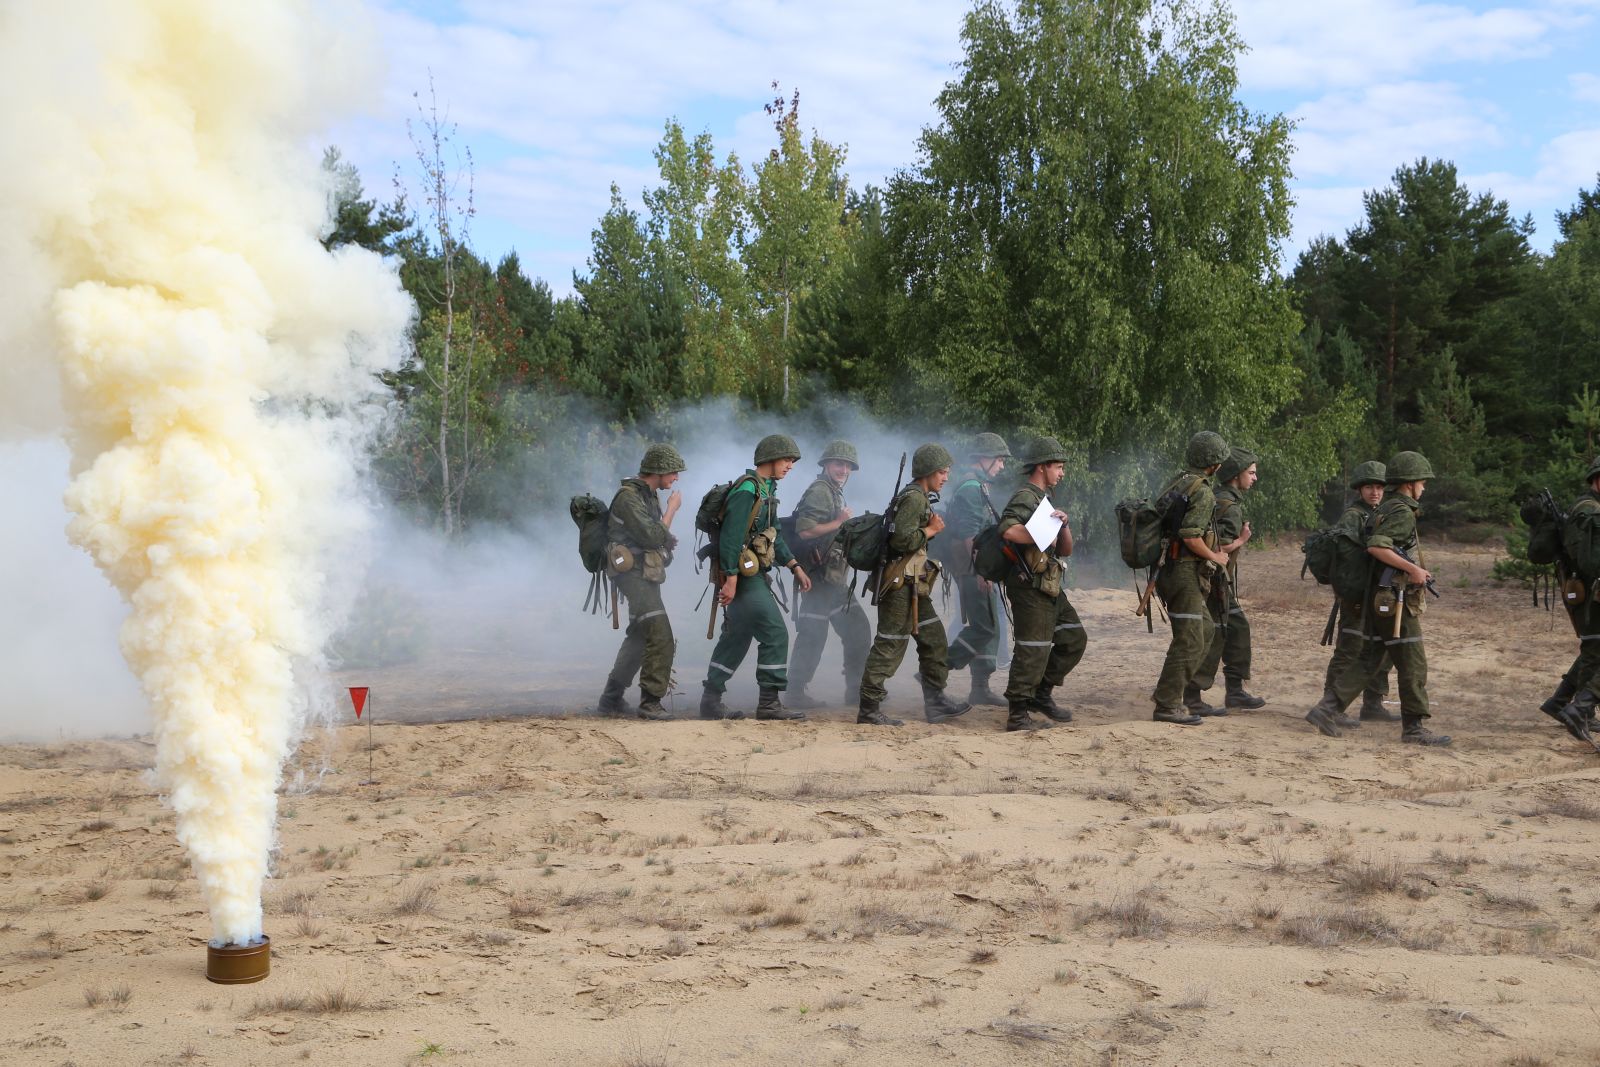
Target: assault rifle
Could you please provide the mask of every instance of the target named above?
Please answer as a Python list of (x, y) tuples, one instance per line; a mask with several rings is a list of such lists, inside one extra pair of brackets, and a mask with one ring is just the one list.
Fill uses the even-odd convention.
[[(1395, 588), (1396, 597), (1395, 614), (1391, 636), (1392, 640), (1399, 640), (1404, 613), (1406, 592), (1409, 584), (1409, 578), (1396, 586), (1395, 579), (1397, 575), (1404, 576), (1405, 572), (1393, 566), (1387, 566), (1380, 574), (1379, 587), (1390, 587)], [(1425, 590), (1436, 598), (1441, 597), (1431, 576), (1425, 584)], [(1392, 550), (1406, 562), (1415, 563), (1408, 551), (1395, 546)]]
[(897, 473), (895, 485), (889, 504), (884, 511), (880, 529), (882, 539), (877, 564), (870, 576), (868, 584), (872, 592), (870, 603), (877, 606), (882, 591), (881, 586), (884, 574), (888, 564), (890, 540), (895, 531), (895, 522), (896, 504), (901, 491), (907, 457), (907, 453), (902, 452)]
[[(1019, 577), (1025, 584), (1031, 580), (1031, 575), (1022, 563), (1020, 556), (1016, 554), (1002, 541), (1002, 552), (1016, 565)], [(984, 504), (997, 528), (1001, 518), (994, 506), (986, 484), (980, 481), (979, 490)], [(997, 591), (1008, 621), (1012, 620), (1012, 612), (1003, 582), (992, 583)]]

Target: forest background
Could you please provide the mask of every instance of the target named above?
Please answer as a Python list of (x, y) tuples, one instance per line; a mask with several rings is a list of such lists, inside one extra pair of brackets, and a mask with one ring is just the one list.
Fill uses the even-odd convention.
[(1209, 427), (1259, 452), (1265, 477), (1249, 508), (1259, 530), (1309, 528), (1338, 511), (1351, 465), (1413, 447), (1433, 460), (1429, 518), (1471, 537), (1512, 529), (1517, 500), (1543, 485), (1568, 499), (1600, 444), (1600, 395), (1590, 384), (1600, 360), (1600, 186), (1576, 190), (1548, 253), (1531, 247), (1532, 221), (1488, 189), (1467, 189), (1447, 159), (1400, 160), (1388, 186), (1369, 191), (1346, 234), (1314, 239), (1290, 266), (1282, 258), (1290, 228), (1293, 124), (1280, 114), (1253, 113), (1238, 101), (1236, 61), (1243, 46), (1227, 7), (1153, 0), (1121, 4), (1028, 0), (977, 4), (963, 21), (963, 55), (911, 160), (882, 187), (851, 187), (845, 147), (804, 126), (800, 92), (773, 98), (771, 151), (750, 165), (668, 118), (655, 154), (660, 179), (636, 210), (616, 185), (568, 297), (525, 275), (514, 252), (491, 264), (473, 252), (471, 154), (429, 93), (411, 127), (422, 196), (380, 201), (334, 148), (326, 154), (335, 212), (326, 245), (356, 244), (395, 256), (419, 312), (375, 464), (382, 488), (396, 504), (448, 535), (513, 522), (530, 511), (564, 510), (572, 480), (551, 475), (603, 457), (624, 470), (647, 439), (673, 439), (690, 420), (727, 419), (729, 437), (756, 437), (794, 422), (825, 429), (844, 409), (862, 406), (890, 429), (940, 423), (953, 449), (978, 430), (998, 430), (1016, 445), (1041, 432), (1062, 438), (1074, 456), (1066, 485), (1090, 545), (1107, 539), (1115, 500), (1144, 493), (1175, 467), (1189, 433)]

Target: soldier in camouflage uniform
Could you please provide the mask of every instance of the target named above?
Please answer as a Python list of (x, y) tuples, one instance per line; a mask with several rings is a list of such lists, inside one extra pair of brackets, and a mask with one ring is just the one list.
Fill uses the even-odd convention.
[[(770, 434), (756, 446), (753, 466), (729, 489), (716, 552), (717, 604), (727, 606), (721, 634), (712, 654), (699, 711), (701, 719), (743, 718), (742, 713), (728, 710), (720, 700), (753, 641), (758, 645), (756, 678), (759, 689), (757, 720), (800, 720), (804, 713), (781, 706), (780, 694), (787, 686), (788, 632), (767, 575), (775, 564), (790, 568), (801, 593), (810, 592), (811, 582), (792, 555), (780, 532), (775, 483), (785, 477), (801, 455), (792, 437)], [(741, 559), (748, 552), (753, 559), (752, 573), (741, 573)]]
[[(1572, 576), (1585, 584), (1585, 598), (1581, 604), (1565, 604), (1579, 644), (1578, 655), (1552, 695), (1541, 706), (1541, 710), (1562, 724), (1580, 740), (1583, 732), (1592, 728), (1600, 687), (1600, 605), (1594, 605), (1595, 596), (1600, 593), (1600, 574), (1584, 573), (1580, 567), (1578, 573)], [(1567, 524), (1578, 524), (1589, 532), (1590, 537), (1600, 540), (1600, 460), (1596, 460), (1586, 472), (1587, 491), (1580, 495), (1567, 511)]]
[[(607, 571), (628, 605), (628, 627), (597, 707), (600, 715), (616, 717), (627, 714), (624, 692), (637, 673), (640, 683), (638, 718), (661, 721), (671, 717), (660, 703), (670, 686), (675, 647), (673, 633), (660, 592), (677, 540), (669, 530), (682, 502), (680, 491), (671, 488), (686, 467), (680, 453), (670, 444), (653, 444), (645, 452), (637, 477), (625, 479), (610, 503), (608, 532)], [(667, 488), (672, 490), (663, 511), (658, 494)], [(617, 569), (618, 561), (626, 562), (626, 570)]]
[[(1374, 460), (1356, 465), (1349, 487), (1358, 494), (1351, 502), (1333, 528), (1338, 535), (1363, 548), (1375, 522), (1376, 510), (1382, 499), (1385, 480), (1385, 465)], [(1363, 622), (1369, 615), (1364, 598), (1341, 598), (1338, 639), (1325, 676), (1324, 698), (1332, 693), (1335, 680), (1348, 665), (1358, 662), (1364, 650), (1371, 641), (1382, 645), (1384, 635), (1371, 634)], [(1366, 683), (1358, 720), (1342, 713), (1335, 718), (1341, 728), (1357, 728), (1364, 722), (1394, 722), (1400, 717), (1384, 708), (1384, 699), (1388, 691), (1389, 656), (1385, 647), (1378, 661), (1378, 670)]]
[(932, 508), (932, 497), (948, 480), (952, 457), (944, 447), (932, 443), (920, 446), (913, 455), (912, 482), (899, 494), (886, 517), (894, 528), (888, 537), (887, 558), (879, 583), (877, 628), (861, 683), (858, 723), (877, 725), (902, 725), (879, 710), (886, 695), (885, 682), (897, 671), (911, 642), (917, 646), (926, 720), (939, 723), (967, 712), (971, 705), (952, 703), (944, 693), (948, 677), (946, 633), (930, 595), (938, 579), (939, 564), (928, 558), (927, 543), (944, 529), (944, 521)]
[(1062, 523), (1058, 536), (1046, 551), (1039, 550), (1025, 525), (1063, 477), (1067, 453), (1056, 438), (1044, 437), (1032, 443), (1021, 457), (1026, 480), (1011, 497), (1001, 515), (997, 532), (1021, 561), (1017, 573), (1007, 575), (1005, 585), (1012, 609), (1014, 644), (1006, 696), (1008, 711), (1006, 731), (1033, 730), (1048, 726), (1031, 720), (1030, 712), (1037, 712), (1056, 722), (1072, 722), (1072, 712), (1055, 704), (1052, 693), (1084, 656), (1087, 640), (1083, 624), (1064, 592), (1065, 560), (1073, 552), (1074, 538), (1065, 512), (1051, 504), (1053, 516)]
[(844, 661), (845, 705), (857, 705), (861, 678), (872, 633), (866, 614), (848, 588), (849, 570), (841, 548), (835, 543), (838, 529), (853, 514), (845, 502), (844, 489), (852, 473), (859, 469), (857, 450), (850, 442), (840, 440), (828, 445), (819, 461), (822, 472), (806, 490), (793, 513), (797, 545), (793, 546), (814, 585), (797, 606), (794, 649), (791, 658), (787, 702), (790, 707), (804, 709), (820, 706), (806, 691), (819, 663), (831, 625), (840, 637)]
[(999, 706), (1002, 702), (989, 688), (989, 680), (996, 668), (999, 645), (1000, 604), (994, 585), (971, 570), (972, 540), (981, 529), (995, 522), (999, 508), (990, 496), (995, 478), (1001, 473), (1012, 456), (1006, 441), (995, 433), (979, 433), (974, 440), (969, 457), (972, 465), (956, 487), (949, 510), (950, 528), (944, 535), (956, 539), (952, 569), (956, 576), (963, 627), (951, 641), (948, 660), (950, 671), (971, 667), (971, 687), (968, 700), (973, 705)]
[[(1417, 516), (1426, 481), (1433, 476), (1430, 464), (1420, 453), (1408, 451), (1396, 454), (1386, 465), (1387, 495), (1378, 508), (1367, 549), (1374, 561), (1369, 587), (1368, 604), (1380, 595), (1397, 598), (1403, 592), (1403, 603), (1395, 606), (1398, 636), (1387, 621), (1376, 627), (1384, 643), (1369, 642), (1358, 662), (1345, 668), (1334, 682), (1332, 694), (1326, 694), (1308, 713), (1306, 719), (1326, 736), (1342, 736), (1337, 716), (1353, 701), (1379, 667), (1384, 647), (1392, 659), (1401, 704), (1402, 742), (1423, 745), (1449, 745), (1450, 737), (1430, 732), (1422, 725), (1429, 716), (1426, 657), (1421, 626), (1426, 594), (1425, 586), (1432, 576), (1423, 565), (1417, 529)], [(1382, 586), (1384, 570), (1394, 568), (1393, 587)]]
[(1183, 707), (1182, 699), (1213, 639), (1217, 623), (1210, 610), (1209, 597), (1216, 570), (1228, 562), (1228, 556), (1218, 550), (1213, 521), (1215, 502), (1211, 479), (1231, 452), (1222, 436), (1207, 430), (1192, 436), (1186, 448), (1185, 468), (1169, 481), (1157, 497), (1158, 501), (1174, 490), (1187, 498), (1175, 534), (1157, 575), (1156, 590), (1165, 605), (1173, 635), (1154, 692), (1153, 720), (1183, 725), (1199, 725), (1204, 718)]
[(1219, 710), (1205, 703), (1201, 694), (1213, 686), (1219, 663), (1223, 669), (1226, 691), (1223, 715), (1229, 710), (1256, 710), (1266, 703), (1243, 688), (1251, 673), (1251, 632), (1249, 620), (1237, 599), (1235, 585), (1238, 569), (1236, 554), (1251, 540), (1252, 530), (1243, 512), (1242, 497), (1257, 481), (1257, 457), (1252, 451), (1235, 446), (1217, 472), (1213, 523), (1220, 549), (1229, 559), (1225, 581), (1213, 582), (1210, 610), (1220, 624), (1196, 675), (1184, 694), (1184, 705), (1193, 715), (1217, 715)]

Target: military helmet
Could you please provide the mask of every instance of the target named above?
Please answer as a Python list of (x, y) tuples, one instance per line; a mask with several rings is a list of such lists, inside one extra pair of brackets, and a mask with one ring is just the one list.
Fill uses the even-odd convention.
[(913, 455), (912, 466), (912, 479), (921, 479), (952, 466), (953, 458), (947, 449), (936, 443), (927, 443), (917, 448)]
[(687, 466), (681, 455), (673, 445), (665, 443), (656, 443), (649, 446), (645, 452), (639, 468), (641, 474), (664, 474), (682, 472)]
[(1020, 462), (1024, 467), (1029, 468), (1052, 462), (1065, 462), (1068, 458), (1068, 454), (1058, 439), (1049, 435), (1032, 440), (1024, 451)]
[(818, 462), (819, 467), (831, 460), (838, 460), (848, 463), (853, 471), (859, 470), (858, 452), (852, 443), (841, 439), (828, 444)]
[(754, 463), (758, 465), (782, 459), (798, 460), (802, 454), (793, 438), (783, 434), (772, 434), (762, 439), (755, 448)]
[(1349, 486), (1352, 490), (1358, 490), (1366, 485), (1381, 485), (1385, 483), (1386, 468), (1384, 464), (1374, 460), (1359, 463), (1353, 470)]
[(1200, 470), (1221, 464), (1229, 457), (1229, 447), (1221, 435), (1211, 431), (1202, 431), (1192, 436), (1186, 448), (1186, 462), (1189, 467)]
[(1435, 477), (1431, 466), (1425, 457), (1414, 451), (1402, 451), (1393, 456), (1386, 465), (1385, 482), (1390, 485), (1394, 485), (1426, 480)]
[(1591, 463), (1584, 477), (1585, 482), (1592, 482), (1596, 477), (1600, 477), (1600, 457), (1597, 457), (1595, 461)]
[(1218, 482), (1226, 483), (1239, 476), (1253, 464), (1258, 463), (1258, 457), (1253, 451), (1240, 447), (1234, 447), (1230, 449), (1228, 458), (1223, 462), (1217, 474)]
[(976, 435), (968, 452), (968, 458), (997, 457), (1009, 459), (1013, 458), (1006, 441), (999, 435), (991, 432), (984, 432)]

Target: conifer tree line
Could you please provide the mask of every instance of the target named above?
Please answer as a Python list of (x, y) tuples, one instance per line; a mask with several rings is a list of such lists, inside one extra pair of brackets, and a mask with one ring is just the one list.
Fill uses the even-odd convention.
[[(470, 247), (471, 194), (449, 130), (430, 109), (413, 133), (426, 191), (420, 203), (368, 199), (354, 170), (329, 150), (337, 206), (327, 245), (354, 243), (394, 254), (419, 309), (409, 364), (389, 382), (396, 399), (376, 467), (391, 497), (450, 531), (565, 502), (538, 474), (570, 456), (673, 431), (677, 414), (708, 398), (731, 397), (762, 428), (842, 396), (859, 401), (890, 426), (940, 413), (952, 444), (977, 430), (1058, 435), (1076, 457), (1066, 483), (1093, 534), (1119, 497), (1147, 492), (1193, 431), (1208, 427), (1259, 452), (1264, 477), (1251, 508), (1260, 529), (1307, 527), (1337, 508), (1352, 464), (1416, 447), (1435, 463), (1429, 513), (1455, 523), (1509, 523), (1521, 494), (1548, 483), (1564, 497), (1600, 446), (1600, 395), (1590, 385), (1600, 364), (1600, 187), (1577, 190), (1548, 254), (1531, 247), (1532, 222), (1487, 189), (1468, 189), (1449, 160), (1404, 160), (1343, 234), (1320, 236), (1288, 264), (1294, 129), (1284, 115), (1253, 113), (1236, 98), (1240, 39), (1227, 6), (1186, 0), (981, 0), (962, 22), (963, 55), (909, 161), (881, 187), (850, 185), (846, 148), (805, 127), (799, 92), (767, 104), (773, 134), (768, 154), (750, 164), (669, 119), (655, 154), (659, 181), (635, 201), (615, 185), (568, 297), (525, 275), (514, 251), (491, 265)], [(582, 412), (593, 429), (573, 441), (572, 415)]]

